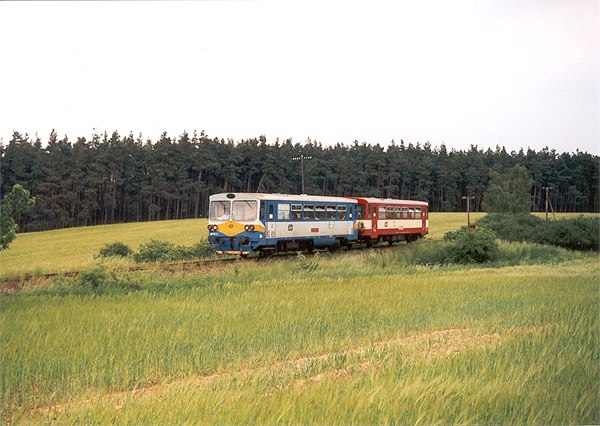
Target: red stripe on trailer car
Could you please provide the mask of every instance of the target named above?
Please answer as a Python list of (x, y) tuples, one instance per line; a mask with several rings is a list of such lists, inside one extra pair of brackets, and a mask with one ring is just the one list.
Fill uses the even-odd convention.
[(311, 232), (315, 233), (313, 232), (319, 232), (319, 228), (311, 228)]

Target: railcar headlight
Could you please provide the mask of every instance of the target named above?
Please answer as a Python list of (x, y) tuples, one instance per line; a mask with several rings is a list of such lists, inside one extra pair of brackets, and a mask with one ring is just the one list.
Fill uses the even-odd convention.
[(245, 225), (244, 228), (244, 229), (247, 233), (250, 229), (250, 226), (249, 225)]
[(250, 225), (250, 231), (254, 231), (255, 230), (255, 226), (254, 225)]
[(212, 231), (212, 225), (208, 225), (207, 228), (209, 232)]

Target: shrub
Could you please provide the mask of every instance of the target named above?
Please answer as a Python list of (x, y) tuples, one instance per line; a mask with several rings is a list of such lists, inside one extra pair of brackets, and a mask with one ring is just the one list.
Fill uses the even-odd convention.
[(490, 214), (477, 221), (477, 226), (493, 231), (502, 239), (509, 241), (521, 241), (558, 246), (574, 250), (599, 250), (600, 244), (600, 217), (585, 217), (581, 216), (574, 219), (564, 219), (549, 221), (545, 221), (538, 217), (529, 214), (523, 215)]
[(134, 255), (134, 260), (139, 263), (144, 262), (156, 262), (177, 260), (181, 257), (181, 253), (179, 253), (177, 246), (170, 242), (155, 240), (151, 240), (151, 241), (140, 246), (139, 250)]
[(116, 242), (105, 245), (100, 251), (99, 254), (100, 257), (110, 257), (112, 256), (125, 257), (129, 256), (132, 252), (129, 246), (128, 246), (122, 242)]
[(200, 241), (191, 247), (179, 246), (169, 242), (156, 240), (151, 241), (142, 245), (134, 255), (134, 260), (139, 263), (144, 262), (165, 262), (183, 260), (188, 260), (202, 257), (206, 257), (214, 253), (207, 241)]
[(139, 289), (141, 287), (137, 284), (121, 280), (114, 272), (108, 272), (100, 267), (96, 267), (95, 269), (81, 273), (74, 282), (77, 287), (84, 289), (93, 291), (95, 293), (104, 292), (114, 290), (126, 291), (126, 292)]
[(539, 232), (536, 237), (539, 243), (554, 245), (574, 250), (583, 250), (581, 251), (593, 250), (598, 251), (600, 248), (600, 217), (586, 217), (580, 216), (573, 219), (563, 219), (556, 221), (552, 221), (544, 222), (544, 232)]
[(214, 250), (210, 245), (207, 240), (201, 240), (193, 246), (191, 248), (193, 255), (192, 257), (208, 257), (214, 255), (215, 251)]
[(474, 229), (468, 229), (464, 227), (459, 230), (448, 232), (444, 237), (444, 241), (427, 243), (415, 245), (410, 256), (409, 262), (420, 264), (444, 264), (455, 263), (459, 264), (476, 263), (481, 263), (496, 260), (499, 255), (499, 251), (496, 241), (496, 235), (492, 232), (484, 228)]
[(453, 263), (480, 263), (495, 260), (498, 255), (498, 247), (496, 241), (496, 234), (486, 228), (470, 229), (464, 228), (445, 236), (445, 240), (449, 242), (447, 249), (447, 256), (449, 261)]
[(533, 242), (532, 239), (538, 239), (533, 235), (539, 232), (539, 227), (545, 222), (540, 218), (530, 214), (518, 214), (512, 215), (508, 214), (490, 213), (477, 221), (477, 226), (488, 229), (495, 233), (500, 238), (509, 241), (526, 241)]

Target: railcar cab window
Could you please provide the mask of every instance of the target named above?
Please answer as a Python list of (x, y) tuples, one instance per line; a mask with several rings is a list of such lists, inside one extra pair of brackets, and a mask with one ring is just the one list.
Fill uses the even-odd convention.
[(293, 220), (301, 220), (302, 218), (302, 208), (301, 204), (292, 204), (291, 207), (291, 216)]
[[(357, 219), (365, 219), (366, 217), (366, 205), (362, 204), (359, 204), (357, 207)], [(340, 206), (338, 206), (338, 210)]]
[(257, 205), (257, 201), (251, 200), (253, 201), (234, 201), (233, 206), (232, 219), (238, 221), (251, 221), (256, 220), (258, 214)]
[(342, 220), (346, 220), (347, 214), (347, 207), (343, 205), (338, 205), (337, 208), (338, 215), (338, 219)]
[(231, 201), (214, 201), (210, 203), (209, 220), (229, 220), (231, 215)]
[(279, 204), (278, 207), (278, 220), (288, 221), (290, 218), (290, 204)]
[(304, 205), (304, 214), (303, 219), (306, 220), (314, 220), (314, 205)]

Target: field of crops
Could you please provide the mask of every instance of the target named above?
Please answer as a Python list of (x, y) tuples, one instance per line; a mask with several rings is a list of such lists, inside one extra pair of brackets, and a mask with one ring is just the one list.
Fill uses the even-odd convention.
[[(181, 423), (444, 424), (452, 423), (505, 424), (600, 424), (600, 337), (599, 298), (600, 266), (598, 255), (546, 249), (525, 244), (504, 244), (506, 251), (518, 254), (516, 262), (478, 266), (428, 266), (408, 264), (405, 259), (424, 242), (384, 249), (235, 263), (195, 274), (150, 272), (122, 273), (111, 279), (118, 284), (102, 289), (86, 286), (82, 279), (60, 279), (42, 286), (26, 286), (20, 293), (0, 295), (0, 369), (1, 411), (4, 423), (63, 423), (176, 424)], [(88, 248), (64, 263), (50, 257), (49, 267), (90, 267), (95, 253), (105, 243), (120, 239), (133, 247), (152, 238), (168, 239), (148, 231), (134, 235), (108, 227), (109, 240), (88, 229)], [(466, 215), (456, 215), (455, 224), (432, 217), (432, 240), (463, 224)], [(194, 244), (197, 236), (183, 225), (179, 234), (168, 238), (177, 244)], [(37, 237), (52, 247), (48, 233), (26, 235), (32, 248)], [(205, 225), (200, 220), (187, 222), (205, 236)], [(76, 235), (81, 229), (54, 232)], [(29, 267), (41, 267), (34, 256)], [(25, 243), (20, 235), (13, 248)], [(156, 230), (169, 223), (154, 223)]]

